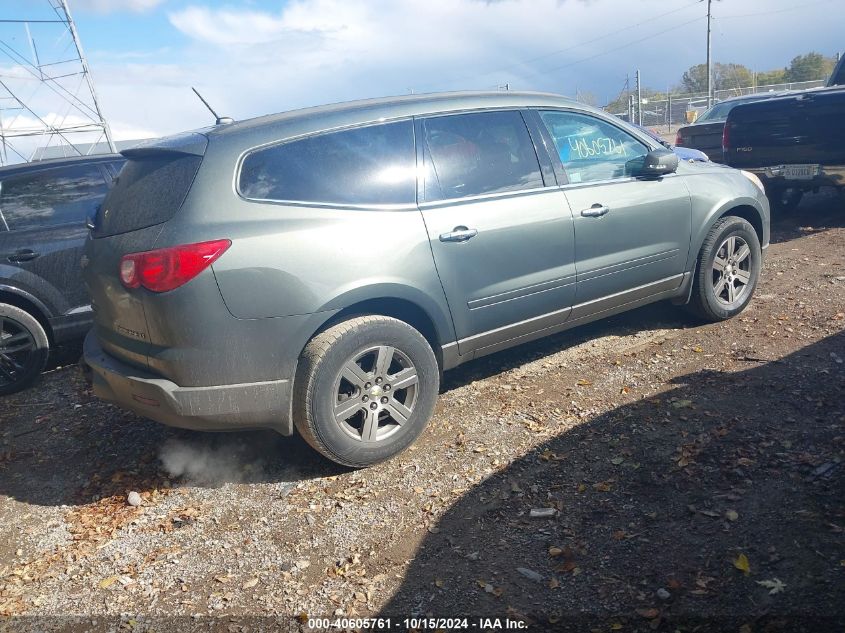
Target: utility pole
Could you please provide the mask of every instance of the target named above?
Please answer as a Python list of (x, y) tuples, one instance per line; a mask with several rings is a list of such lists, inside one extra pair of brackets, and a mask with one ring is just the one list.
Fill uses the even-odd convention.
[(60, 0), (60, 7), (63, 11), (66, 18), (67, 26), (72, 36), (84, 74), (86, 80), (91, 94), (94, 108), (100, 120), (107, 143), (112, 153), (116, 153), (116, 149), (108, 123), (102, 113), (88, 64), (87, 59), (84, 54), (78, 33), (67, 4), (67, 0)]
[(707, 107), (710, 108), (713, 104), (712, 75), (712, 67), (711, 50), (712, 46), (711, 41), (711, 20), (712, 12), (711, 10), (712, 0), (707, 0), (707, 46), (706, 59), (707, 71)]
[[(630, 105), (631, 95), (630, 86), (629, 75), (630, 74), (626, 73), (625, 87), (626, 101)], [(633, 118), (629, 117), (629, 122), (633, 123)]]
[(671, 93), (667, 87), (667, 120), (668, 132), (671, 132), (672, 120), (672, 97)]
[[(100, 151), (116, 151), (111, 130), (103, 113), (75, 23), (70, 15), (69, 0), (42, 0), (25, 3), (28, 10), (25, 15), (8, 18), (0, 16), (0, 59), (3, 63), (12, 64), (17, 72), (4, 74), (0, 79), (0, 164), (8, 163), (9, 159), (29, 161), (57, 155), (80, 155)], [(47, 46), (36, 45), (30, 25), (37, 25), (39, 34)]]
[(636, 71), (636, 88), (637, 110), (637, 121), (638, 125), (642, 126), (642, 106), (641, 87), (640, 72), (638, 68)]
[(0, 165), (4, 165), (8, 164), (8, 157), (5, 134), (3, 132), (2, 106), (0, 106), (0, 142), (2, 142), (2, 154), (0, 154)]

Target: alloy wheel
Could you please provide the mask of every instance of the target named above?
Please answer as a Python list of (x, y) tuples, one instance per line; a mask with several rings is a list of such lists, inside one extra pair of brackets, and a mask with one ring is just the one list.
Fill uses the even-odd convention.
[(410, 418), (417, 402), (419, 377), (416, 368), (406, 354), (392, 346), (381, 345), (366, 349), (352, 357), (344, 364), (335, 381), (334, 388), (335, 400), (333, 404), (333, 415), (335, 422), (345, 433), (362, 442), (381, 442), (397, 432)]
[(720, 303), (726, 306), (734, 306), (743, 300), (751, 282), (751, 270), (752, 260), (750, 247), (742, 237), (732, 236), (726, 239), (717, 250), (713, 263), (712, 272), (713, 291), (716, 298)]

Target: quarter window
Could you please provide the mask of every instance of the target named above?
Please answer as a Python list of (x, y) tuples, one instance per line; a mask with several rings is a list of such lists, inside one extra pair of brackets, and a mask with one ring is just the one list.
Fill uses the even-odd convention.
[(67, 224), (83, 224), (87, 217), (93, 215), (107, 192), (107, 185), (98, 166), (87, 165), (46, 170), (31, 174), (11, 177), (3, 180), (0, 192), (0, 209), (10, 231)]
[(430, 201), (543, 187), (539, 163), (532, 142), (520, 113), (512, 111), (498, 111), (427, 118), (424, 122), (427, 161), (428, 165), (425, 188), (425, 200)]
[(546, 111), (541, 113), (541, 118), (552, 136), (561, 162), (570, 183), (593, 182), (630, 176), (627, 164), (633, 160), (645, 156), (649, 150), (647, 146), (616, 126), (595, 117), (572, 112)]
[(416, 201), (416, 163), (412, 122), (408, 120), (323, 134), (269, 147), (252, 152), (244, 159), (239, 180), (240, 194), (252, 199), (355, 205), (412, 204)]

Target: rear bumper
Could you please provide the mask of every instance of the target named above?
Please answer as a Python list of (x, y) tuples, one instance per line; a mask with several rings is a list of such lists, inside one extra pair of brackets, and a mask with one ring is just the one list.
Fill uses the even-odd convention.
[(292, 434), (291, 407), (291, 380), (278, 380), (228, 385), (197, 387), (182, 387), (172, 382), (119, 361), (102, 350), (93, 330), (87, 335), (84, 345), (84, 361), (90, 367), (94, 393), (100, 398), (130, 410), (140, 415), (170, 426), (205, 431), (226, 431), (269, 428), (286, 435)]
[(772, 166), (747, 168), (738, 166), (737, 169), (744, 169), (757, 175), (768, 185), (806, 189), (811, 189), (822, 186), (845, 186), (845, 165), (820, 165), (817, 174), (809, 179), (789, 179), (784, 176), (785, 165), (776, 165)]

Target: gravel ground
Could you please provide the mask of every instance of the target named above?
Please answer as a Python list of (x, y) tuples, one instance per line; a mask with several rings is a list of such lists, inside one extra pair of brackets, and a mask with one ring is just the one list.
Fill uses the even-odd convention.
[(494, 629), (477, 617), (508, 618), (536, 629), (731, 631), (841, 630), (845, 621), (845, 517), (843, 464), (845, 409), (845, 206), (841, 198), (819, 195), (806, 200), (795, 214), (776, 221), (763, 279), (751, 308), (729, 323), (701, 326), (667, 304), (648, 307), (473, 362), (448, 374), (433, 422), (416, 446), (392, 461), (360, 472), (343, 469), (317, 458), (301, 440), (262, 433), (208, 435), (165, 428), (93, 399), (76, 369), (60, 357), (38, 386), (0, 402), (0, 615), (0, 626), (36, 630), (307, 630), (307, 617), (391, 617), (395, 630), (411, 615), (471, 616), (470, 628)]

